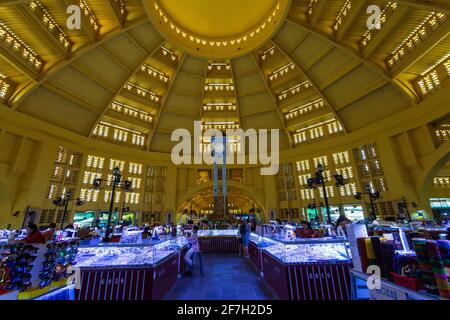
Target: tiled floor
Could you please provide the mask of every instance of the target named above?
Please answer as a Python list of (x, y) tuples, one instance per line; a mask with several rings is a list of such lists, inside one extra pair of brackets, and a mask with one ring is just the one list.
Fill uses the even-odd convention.
[(197, 273), (193, 276), (188, 276), (178, 280), (175, 285), (165, 298), (167, 300), (271, 300), (278, 299), (276, 295), (260, 276), (249, 260), (242, 258), (235, 254), (203, 254), (203, 260), (205, 276), (203, 277)]

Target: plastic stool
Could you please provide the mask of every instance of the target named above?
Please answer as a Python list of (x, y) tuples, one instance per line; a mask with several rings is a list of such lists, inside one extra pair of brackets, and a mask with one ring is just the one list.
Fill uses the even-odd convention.
[(199, 268), (200, 273), (203, 277), (204, 275), (204, 271), (203, 267), (202, 256), (201, 252), (195, 252), (194, 254), (193, 252), (192, 263), (193, 261), (192, 269), (192, 273), (193, 275), (197, 267), (198, 268)]

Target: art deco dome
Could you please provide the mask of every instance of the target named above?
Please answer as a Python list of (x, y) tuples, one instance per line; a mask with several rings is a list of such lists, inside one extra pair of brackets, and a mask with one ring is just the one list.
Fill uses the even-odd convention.
[[(204, 128), (280, 129), (281, 161), (299, 166), (303, 157), (310, 159), (325, 153), (331, 156), (345, 150), (349, 152), (376, 139), (385, 156), (384, 165), (392, 177), (393, 191), (386, 198), (399, 198), (412, 175), (417, 183), (409, 192), (416, 197), (424, 179), (431, 183), (432, 174), (425, 176), (418, 168), (430, 169), (423, 164), (431, 158), (430, 154), (448, 139), (448, 117), (444, 113), (450, 73), (450, 5), (444, 0), (423, 1), (401, 0), (395, 2), (352, 0), (176, 0), (81, 0), (74, 2), (81, 7), (81, 24), (79, 29), (68, 28), (67, 20), (72, 18), (67, 1), (44, 0), (27, 2), (10, 0), (0, 3), (0, 91), (1, 105), (0, 124), (9, 127), (0, 133), (32, 130), (44, 135), (38, 139), (60, 146), (66, 143), (87, 156), (114, 153), (110, 158), (137, 157), (142, 164), (160, 161), (162, 167), (170, 163), (170, 153), (175, 143), (170, 140), (174, 129), (185, 128), (193, 132), (194, 121), (200, 121)], [(265, 207), (291, 208), (290, 200), (266, 200), (270, 196), (276, 198), (277, 187), (265, 184), (264, 189), (257, 189), (262, 182), (254, 178), (255, 189)], [(299, 207), (306, 207), (312, 196), (293, 183), (292, 195)], [(370, 4), (380, 7), (381, 29), (367, 29), (372, 15), (366, 12)], [(13, 154), (23, 147), (15, 147), (18, 139), (8, 136), (3, 146)], [(335, 202), (353, 201), (352, 192), (362, 187), (356, 185), (339, 198)], [(179, 192), (178, 181), (175, 177), (172, 192)], [(0, 162), (8, 163), (16, 156), (5, 156)], [(298, 172), (291, 175), (303, 179), (308, 173)], [(238, 195), (242, 190), (235, 186), (231, 194)], [(21, 210), (24, 199), (13, 204)], [(169, 210), (178, 210), (175, 200)], [(49, 182), (43, 172), (39, 179)], [(356, 180), (357, 166), (363, 165), (353, 163)], [(210, 192), (203, 194), (203, 198), (211, 198)], [(204, 148), (208, 148), (208, 142), (202, 141)], [(406, 167), (400, 170), (397, 161)]]
[(171, 151), (170, 133), (181, 126), (192, 130), (194, 120), (201, 120), (206, 127), (281, 128), (281, 148), (288, 149), (314, 142), (327, 141), (335, 136), (358, 130), (419, 103), (436, 83), (424, 84), (421, 80), (448, 57), (449, 37), (448, 8), (439, 2), (420, 5), (406, 1), (391, 3), (379, 2), (383, 14), (381, 30), (367, 30), (364, 1), (259, 0), (255, 1), (157, 1), (151, 0), (81, 1), (83, 10), (81, 30), (66, 30), (66, 5), (62, 2), (45, 0), (26, 4), (12, 1), (0, 9), (2, 39), (0, 67), (4, 103), (14, 112), (26, 114), (47, 123), (83, 136), (151, 151), (166, 152)]

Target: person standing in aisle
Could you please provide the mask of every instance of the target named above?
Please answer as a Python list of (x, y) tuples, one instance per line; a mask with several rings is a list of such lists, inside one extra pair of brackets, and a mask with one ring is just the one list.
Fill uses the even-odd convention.
[(200, 250), (197, 232), (198, 232), (198, 226), (194, 225), (192, 229), (192, 233), (187, 239), (190, 245), (190, 248), (185, 255), (184, 259), (189, 269), (185, 272), (185, 276), (186, 275), (192, 274), (193, 261), (191, 258), (194, 253), (199, 252), (200, 252)]
[(239, 231), (241, 236), (241, 240), (243, 249), (243, 253), (245, 258), (249, 258), (248, 250), (250, 234), (250, 227), (248, 221), (248, 219), (244, 219), (241, 225), (240, 226)]

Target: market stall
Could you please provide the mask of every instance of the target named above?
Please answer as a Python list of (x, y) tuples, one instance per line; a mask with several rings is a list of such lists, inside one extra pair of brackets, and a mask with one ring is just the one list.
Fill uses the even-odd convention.
[(250, 242), (249, 253), (253, 264), (279, 296), (282, 300), (350, 300), (350, 277), (349, 272), (351, 264), (351, 259), (344, 239), (321, 238), (317, 239), (295, 239), (286, 241), (264, 237), (252, 233)]
[(238, 229), (231, 229), (229, 230), (198, 230), (199, 242), (202, 253), (239, 253), (239, 246)]
[(80, 246), (76, 261), (79, 272), (79, 285), (75, 291), (75, 300), (155, 300), (162, 299), (174, 284), (183, 270), (183, 263), (184, 249), (187, 244), (186, 238), (178, 237), (172, 239), (148, 242), (143, 244), (104, 243), (94, 246)]
[[(450, 248), (450, 241), (444, 239), (436, 240), (413, 237), (416, 235), (400, 227), (390, 233), (369, 236), (365, 225), (355, 224), (347, 227), (348, 234), (353, 235), (349, 239), (353, 253), (354, 263), (354, 270), (352, 270), (352, 291), (354, 299), (366, 299), (409, 300), (450, 299), (450, 260), (449, 256)], [(368, 290), (364, 283), (369, 267), (374, 270), (378, 270), (381, 283), (381, 288)]]
[(11, 298), (11, 293), (20, 300), (31, 299), (65, 285), (66, 279), (70, 273), (70, 268), (74, 263), (78, 248), (79, 243), (78, 239), (71, 238), (49, 242), (45, 244), (7, 243), (0, 246), (0, 254), (1, 258), (0, 269), (0, 299), (7, 297)]

